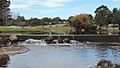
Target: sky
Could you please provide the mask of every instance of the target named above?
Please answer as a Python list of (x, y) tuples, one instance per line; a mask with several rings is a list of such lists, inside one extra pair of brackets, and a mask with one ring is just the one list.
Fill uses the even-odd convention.
[(93, 16), (95, 15), (94, 12), (96, 9), (98, 7), (102, 5), (108, 6), (108, 7), (111, 11), (114, 8), (120, 8), (120, 0), (10, 0), (11, 2), (10, 8), (12, 13), (10, 14), (12, 14), (14, 18), (19, 15), (22, 16), (23, 16), (27, 19), (34, 18), (39, 18), (48, 17), (52, 18), (57, 17), (61, 17), (62, 19), (66, 19), (70, 16), (78, 15), (79, 14), (83, 13), (92, 14)]

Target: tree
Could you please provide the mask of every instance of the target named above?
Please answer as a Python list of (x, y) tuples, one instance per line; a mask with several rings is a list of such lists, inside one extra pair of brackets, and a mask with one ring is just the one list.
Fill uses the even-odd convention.
[(72, 27), (74, 27), (77, 34), (81, 33), (81, 29), (87, 29), (91, 26), (92, 22), (92, 19), (90, 15), (88, 14), (79, 14), (81, 15), (73, 16), (69, 17), (68, 21), (69, 19), (69, 25)]
[(119, 9), (115, 8), (113, 9), (113, 13), (115, 13), (119, 11), (117, 10)]
[(37, 26), (41, 25), (41, 19), (35, 18), (31, 18), (31, 19), (26, 21), (26, 23), (30, 26)]
[(67, 21), (68, 21), (69, 26), (72, 28), (73, 26), (73, 20), (71, 20), (75, 17), (74, 16), (70, 16)]
[[(11, 18), (10, 11), (9, 7), (11, 3), (10, 0), (0, 0), (0, 19), (4, 21), (0, 23), (3, 23), (3, 25), (7, 25), (8, 20)], [(4, 23), (3, 23), (4, 22)]]
[(51, 18), (45, 17), (43, 19), (42, 17), (42, 22), (51, 22)]
[(116, 8), (113, 9), (113, 14), (112, 21), (114, 24), (118, 24), (119, 26), (119, 31), (120, 29), (120, 8), (119, 10)]
[(54, 23), (59, 24), (60, 20), (61, 21), (60, 17), (56, 17), (52, 19), (52, 22), (56, 22)]
[(97, 25), (102, 26), (107, 26), (109, 22), (108, 19), (110, 13), (111, 15), (111, 11), (107, 8), (108, 7), (103, 5), (99, 7), (95, 10), (96, 15), (95, 16), (95, 21)]
[(112, 22), (115, 24), (119, 24), (120, 22), (120, 10), (119, 10), (116, 8), (114, 8), (113, 11), (113, 18)]
[(45, 17), (41, 19), (44, 24), (48, 25), (49, 23), (50, 21), (51, 23), (52, 19), (47, 17)]
[(17, 19), (19, 21), (25, 21), (25, 20), (24, 16), (18, 16)]

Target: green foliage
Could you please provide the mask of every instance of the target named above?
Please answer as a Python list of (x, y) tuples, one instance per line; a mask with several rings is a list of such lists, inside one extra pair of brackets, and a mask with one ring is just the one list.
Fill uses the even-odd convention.
[(42, 17), (42, 22), (51, 22), (53, 20), (51, 18), (45, 17), (43, 19)]
[(103, 5), (99, 7), (95, 10), (96, 15), (95, 16), (95, 21), (97, 25), (101, 26), (105, 26), (109, 24), (109, 22), (107, 21), (109, 17), (109, 14), (111, 14), (111, 11), (107, 8), (108, 7)]
[(61, 21), (60, 17), (56, 17), (51, 20), (54, 22), (59, 23)]
[(115, 24), (120, 24), (120, 10), (119, 10), (116, 8), (113, 9), (113, 13), (112, 22)]
[(111, 11), (107, 8), (108, 7), (103, 5), (99, 7), (95, 10), (96, 15), (95, 16), (95, 21), (97, 25), (102, 26), (108, 26), (108, 24), (119, 24), (119, 28), (120, 26), (120, 10), (119, 10), (116, 8), (113, 9), (113, 11)]

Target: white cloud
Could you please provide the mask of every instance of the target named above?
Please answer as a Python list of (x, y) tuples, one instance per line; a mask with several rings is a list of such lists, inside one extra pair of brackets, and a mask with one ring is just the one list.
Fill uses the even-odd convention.
[(72, 0), (11, 0), (11, 4), (10, 8), (15, 9), (19, 9), (28, 8), (34, 5), (41, 6), (41, 5), (47, 7), (58, 7), (63, 6), (67, 3), (71, 1)]
[(33, 6), (36, 2), (37, 4), (38, 0), (28, 0), (30, 1), (26, 0), (28, 1), (24, 0), (17, 0), (19, 1), (15, 0), (11, 0), (11, 4), (10, 8), (14, 9), (18, 9), (27, 8)]
[(41, 5), (48, 7), (58, 7), (63, 6), (67, 3), (71, 1), (72, 0), (42, 0), (41, 3)]

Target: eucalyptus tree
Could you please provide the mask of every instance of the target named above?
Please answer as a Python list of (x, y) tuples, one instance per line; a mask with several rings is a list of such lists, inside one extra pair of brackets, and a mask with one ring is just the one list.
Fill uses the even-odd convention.
[(119, 26), (119, 31), (120, 29), (120, 8), (119, 10), (116, 8), (114, 8), (113, 11), (113, 17), (112, 21), (114, 24), (118, 24)]
[(109, 7), (103, 5), (99, 7), (95, 10), (96, 15), (95, 16), (95, 21), (97, 25), (102, 26), (107, 26), (109, 24), (108, 17), (109, 19), (109, 14), (111, 14), (111, 11), (107, 8)]
[[(7, 25), (7, 22), (9, 18), (12, 16), (10, 15), (10, 9), (9, 7), (11, 3), (10, 0), (0, 0), (0, 19), (2, 24), (3, 23), (3, 25)], [(4, 22), (4, 23), (3, 22)]]
[(116, 8), (114, 8), (113, 11), (113, 21), (112, 19), (113, 23), (118, 24), (120, 24), (120, 10), (119, 10)]

